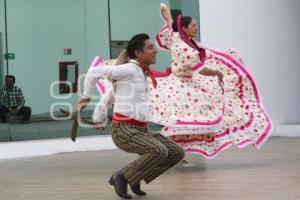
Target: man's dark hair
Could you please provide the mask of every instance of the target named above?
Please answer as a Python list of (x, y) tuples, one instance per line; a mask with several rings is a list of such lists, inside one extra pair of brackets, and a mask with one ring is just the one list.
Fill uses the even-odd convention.
[[(188, 26), (192, 21), (193, 18), (189, 16), (182, 16), (181, 21), (181, 27), (189, 28), (188, 27)], [(174, 32), (178, 32), (177, 21), (178, 20), (175, 20), (172, 25), (173, 30)]]
[(6, 74), (5, 79), (11, 78), (9, 79), (13, 79), (13, 83), (15, 83), (15, 76), (11, 75), (7, 75)]
[(129, 42), (127, 48), (127, 52), (130, 59), (135, 59), (136, 57), (135, 52), (136, 50), (141, 51), (143, 52), (144, 42), (149, 39), (150, 39), (149, 35), (145, 34), (146, 33), (142, 33), (140, 34), (134, 35)]

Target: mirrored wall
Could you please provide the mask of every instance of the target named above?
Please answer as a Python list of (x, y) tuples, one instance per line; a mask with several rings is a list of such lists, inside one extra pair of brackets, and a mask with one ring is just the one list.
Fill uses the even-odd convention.
[[(77, 99), (82, 95), (82, 76), (87, 70), (94, 57), (98, 55), (107, 60), (115, 58), (126, 46), (129, 39), (135, 34), (143, 32), (148, 33), (153, 39), (163, 24), (158, 11), (161, 3), (167, 4), (171, 9), (174, 18), (179, 14), (189, 15), (199, 21), (199, 0), (125, 0), (79, 0), (75, 1), (71, 0), (0, 0), (0, 80), (2, 91), (0, 102), (2, 107), (1, 114), (5, 112), (6, 121), (0, 120), (0, 142), (70, 137), (72, 122), (72, 112), (74, 112)], [(158, 70), (163, 70), (170, 65), (170, 53), (159, 51), (157, 64), (152, 67)], [(78, 131), (79, 136), (110, 134), (109, 124), (104, 131), (98, 131), (90, 127), (80, 127)], [(12, 85), (21, 89), (17, 94), (5, 84), (6, 75), (13, 75), (15, 79)], [(92, 111), (99, 98), (94, 100), (84, 113), (84, 117), (88, 119), (92, 116)], [(30, 112), (30, 120), (23, 120), (28, 118), (28, 112)], [(71, 114), (67, 116), (61, 110)]]

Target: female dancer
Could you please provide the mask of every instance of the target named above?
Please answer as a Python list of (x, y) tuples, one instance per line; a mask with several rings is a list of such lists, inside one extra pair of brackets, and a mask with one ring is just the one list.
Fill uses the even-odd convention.
[[(232, 51), (225, 53), (209, 48), (194, 40), (197, 30), (196, 22), (190, 17), (185, 17), (179, 16), (176, 22), (174, 23), (169, 10), (165, 5), (161, 5), (161, 14), (166, 23), (157, 35), (156, 40), (159, 47), (164, 50), (171, 51), (171, 55), (172, 59), (171, 68), (167, 68), (165, 72), (151, 71), (156, 78), (157, 84), (157, 89), (150, 88), (150, 97), (143, 97), (149, 99), (149, 121), (164, 125), (160, 133), (170, 137), (174, 141), (182, 146), (186, 152), (196, 153), (202, 155), (207, 158), (213, 158), (222, 151), (234, 144), (239, 147), (243, 147), (249, 144), (253, 144), (258, 147), (262, 145), (271, 131), (272, 127), (271, 121), (267, 114), (264, 110), (254, 81), (252, 77), (242, 64), (242, 60), (237, 58), (236, 52)], [(100, 108), (108, 107), (113, 101), (113, 96), (109, 89), (109, 84), (100, 81), (98, 85), (103, 94), (106, 89), (106, 94), (95, 110), (93, 118), (95, 122), (101, 123), (100, 117), (102, 112)]]

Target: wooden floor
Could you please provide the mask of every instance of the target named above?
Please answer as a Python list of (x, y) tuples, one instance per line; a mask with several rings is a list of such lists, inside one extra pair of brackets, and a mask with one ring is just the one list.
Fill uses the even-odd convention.
[[(178, 165), (148, 185), (143, 183), (142, 186), (148, 193), (146, 197), (140, 197), (134, 196), (134, 199), (153, 200), (243, 200), (247, 199), (264, 200), (300, 200), (300, 138), (282, 138), (276, 137), (270, 139), (259, 151), (251, 146), (244, 149), (231, 148), (213, 160), (207, 160), (195, 155), (189, 155), (187, 159), (197, 164), (195, 168), (184, 168)], [(115, 194), (112, 187), (108, 183), (109, 176), (114, 172), (136, 157), (116, 150), (108, 151), (84, 152), (69, 153), (40, 157), (4, 160), (0, 160), (0, 199), (7, 200), (115, 200), (119, 199)]]

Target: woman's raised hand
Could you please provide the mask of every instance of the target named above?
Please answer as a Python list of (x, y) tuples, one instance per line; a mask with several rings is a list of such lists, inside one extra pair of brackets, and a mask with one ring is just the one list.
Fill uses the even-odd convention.
[(168, 7), (163, 3), (162, 3), (160, 7), (160, 11), (162, 16), (166, 21), (170, 29), (171, 27), (172, 29), (172, 25), (173, 21), (171, 13)]
[(163, 3), (162, 3), (160, 7), (160, 10), (162, 15), (164, 19), (168, 21), (168, 20), (170, 17), (171, 16), (170, 11), (167, 6)]

